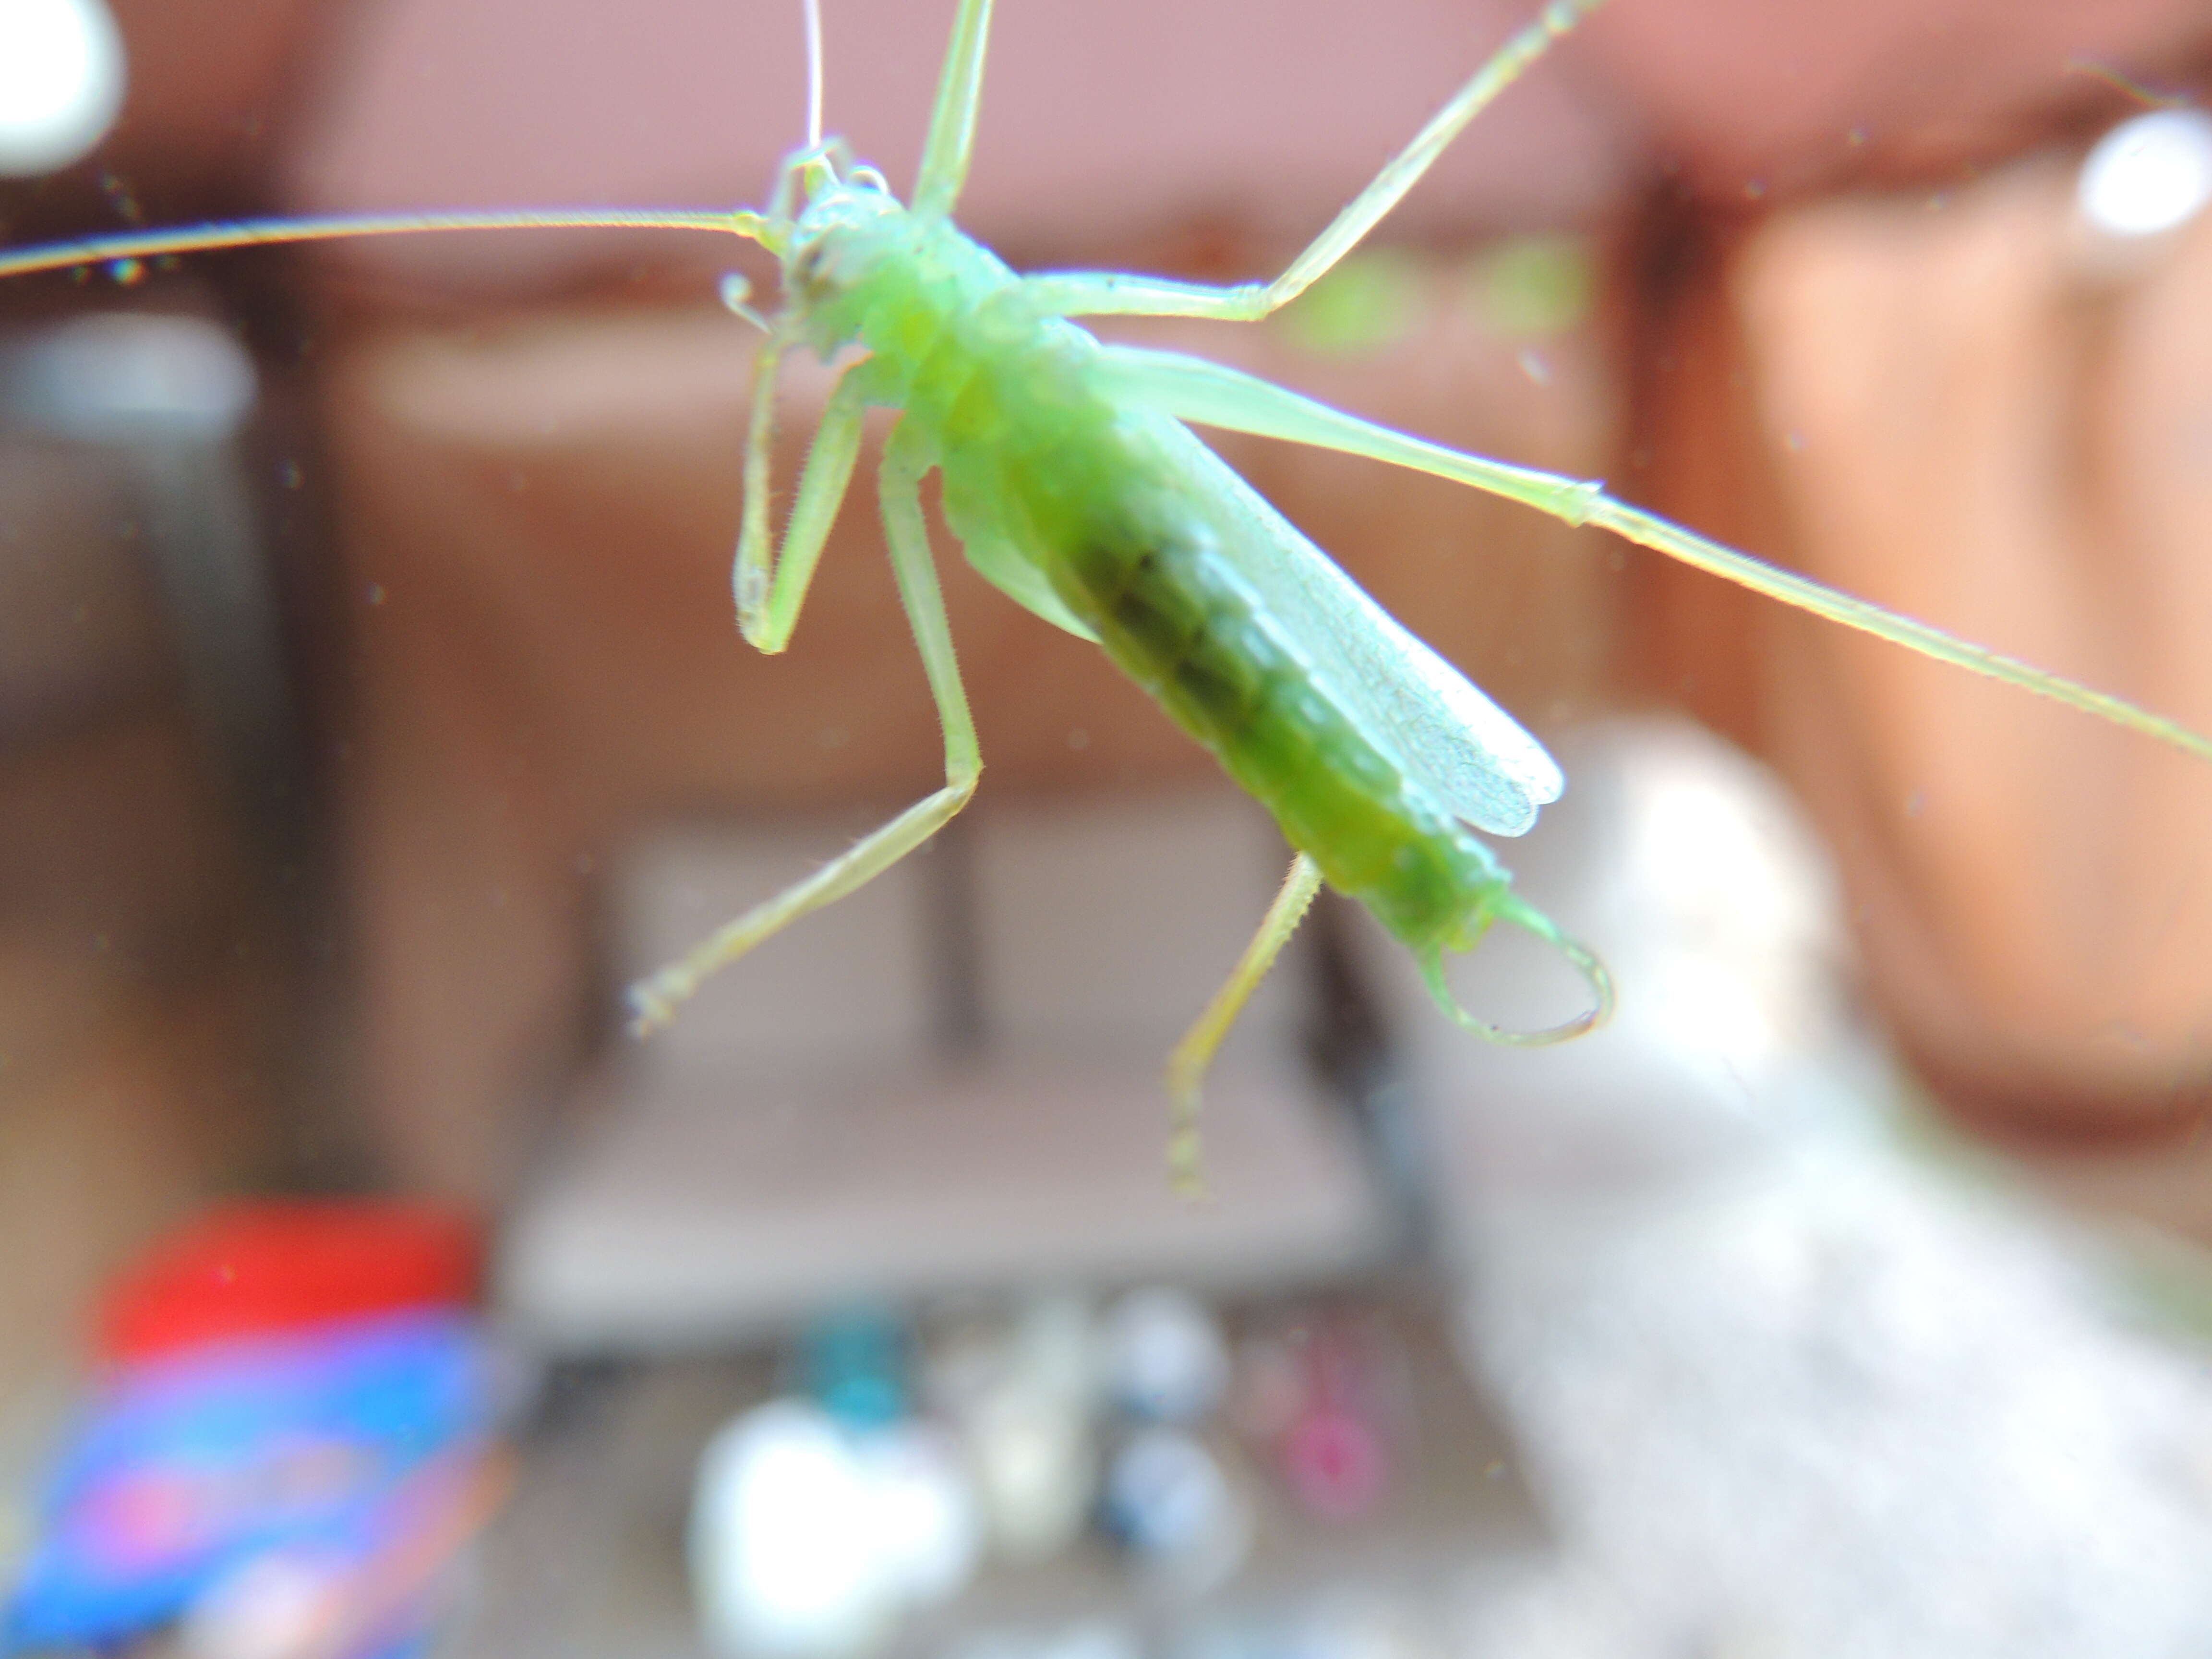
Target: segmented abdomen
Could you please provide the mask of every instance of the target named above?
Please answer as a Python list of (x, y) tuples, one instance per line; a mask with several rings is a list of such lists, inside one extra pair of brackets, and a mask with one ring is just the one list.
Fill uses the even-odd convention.
[(1097, 538), (1066, 554), (1054, 573), (1054, 587), (1099, 637), (1109, 654), (1275, 817), (1288, 841), (1316, 860), (1331, 885), (1364, 903), (1399, 939), (1418, 949), (1437, 944), (1457, 949), (1484, 925), (1510, 880), (1484, 845), (1427, 800), (1380, 744), (1364, 732), (1332, 696), (1330, 686), (1227, 560), (1210, 545), (1210, 530), (1194, 525), (1188, 534), (1133, 539)]

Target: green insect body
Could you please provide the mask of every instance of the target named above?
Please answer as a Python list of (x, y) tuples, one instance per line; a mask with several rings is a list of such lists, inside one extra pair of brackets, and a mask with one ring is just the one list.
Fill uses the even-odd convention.
[(1094, 631), (1110, 656), (1276, 818), (1287, 841), (1315, 860), (1330, 886), (1360, 902), (1425, 961), (1440, 951), (1469, 950), (1498, 915), (1534, 916), (1510, 891), (1510, 878), (1484, 843), (1462, 827), (1364, 728), (1326, 670), (1314, 662), (1228, 562), (1191, 532), (1206, 524), (1205, 500), (1178, 499), (1170, 487), (1164, 514), (1137, 516), (1154, 533), (1116, 538), (1109, 529), (1069, 558), (1063, 592)]
[[(1569, 1027), (1499, 1036), (1546, 1041), (1588, 1029), (1608, 1012), (1610, 988), (1596, 963), (1513, 890), (1511, 875), (1378, 734), (1329, 650), (1244, 577), (1273, 550), (1292, 545), (1319, 567), (1323, 556), (1178, 421), (1114, 396), (1097, 338), (1039, 306), (1023, 278), (945, 219), (915, 214), (872, 185), (842, 181), (824, 168), (824, 183), (792, 227), (787, 327), (825, 358), (859, 344), (868, 356), (853, 372), (857, 397), (896, 407), (915, 457), (942, 472), (945, 518), (981, 572), (1020, 603), (1097, 642), (1261, 805), (1334, 890), (1361, 901), (1443, 987), (1443, 952), (1468, 951), (1502, 917), (1563, 945), (1594, 981), (1594, 1008)], [(1368, 606), (1347, 580), (1340, 602)], [(1429, 656), (1429, 673), (1459, 677)], [(1428, 651), (1407, 636), (1401, 650)]]
[[(1441, 1007), (1462, 1024), (1498, 1042), (1547, 1043), (1583, 1033), (1607, 1015), (1613, 991), (1603, 965), (1522, 898), (1475, 830), (1517, 836), (1565, 787), (1556, 764), (1504, 711), (1390, 617), (1193, 435), (1185, 422), (1313, 446), (1445, 477), (1615, 534), (1820, 617), (2069, 705), (2212, 762), (2212, 741), (2169, 720), (1729, 549), (1576, 480), (1447, 449), (1199, 359), (1102, 343), (1068, 319), (1114, 314), (1257, 320), (1291, 301), (1359, 244), (1469, 122), (1597, 0), (1548, 0), (1276, 279), (1221, 287), (1096, 270), (1019, 276), (951, 222), (974, 142), (992, 0), (960, 0), (911, 204), (819, 138), (819, 50), (813, 51), (808, 145), (787, 161), (766, 210), (598, 210), (260, 220), (0, 252), (0, 276), (104, 262), (121, 274), (152, 255), (328, 238), (499, 228), (646, 227), (737, 234), (766, 247), (782, 264), (783, 307), (763, 319), (732, 279), (732, 309), (768, 331), (756, 364), (733, 588), (744, 637), (770, 653), (787, 641), (858, 459), (867, 407), (898, 408), (878, 477), (886, 547), (945, 734), (945, 784), (793, 887), (760, 904), (630, 991), (640, 1032), (666, 1021), (707, 975), (882, 872), (941, 829), (972, 797), (982, 764), (934, 572), (918, 487), (937, 468), (946, 518), (979, 572), (1044, 619), (1094, 641), (1274, 816), (1299, 854), (1253, 941), (1169, 1060), (1178, 1169), (1194, 1177), (1199, 1087), (1212, 1054), (1324, 881), (1364, 903), (1416, 956)], [(1469, 949), (1501, 921), (1547, 939), (1582, 973), (1592, 998), (1581, 1017), (1542, 1031), (1500, 1031), (1456, 1006), (1443, 975), (1444, 953)], [(804, 346), (830, 360), (858, 348), (826, 404), (780, 538), (770, 530), (770, 458), (779, 360)]]
[(872, 398), (899, 407), (918, 450), (942, 471), (945, 517), (986, 575), (1050, 620), (1087, 634), (1276, 818), (1290, 843), (1313, 858), (1330, 885), (1364, 903), (1422, 958), (1469, 948), (1502, 913), (1550, 933), (1549, 924), (1516, 897), (1498, 860), (1367, 731), (1330, 671), (1244, 578), (1254, 530), (1304, 538), (1177, 421), (1115, 401), (1097, 372), (1101, 348), (1091, 334), (1026, 302), (1022, 279), (945, 220), (921, 221), (878, 191), (840, 183), (817, 198), (794, 227), (793, 330), (826, 356), (855, 342), (868, 349), (864, 380)]

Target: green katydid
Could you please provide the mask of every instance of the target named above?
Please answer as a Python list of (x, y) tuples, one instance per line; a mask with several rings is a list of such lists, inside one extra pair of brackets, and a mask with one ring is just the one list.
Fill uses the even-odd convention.
[[(1258, 934), (1170, 1060), (1179, 1169), (1192, 1170), (1199, 1089), (1215, 1048), (1325, 882), (1360, 901), (1414, 953), (1442, 1008), (1491, 1041), (1533, 1045), (1577, 1036), (1607, 1018), (1615, 993), (1601, 961), (1522, 897), (1477, 831), (1523, 834), (1565, 781), (1542, 746), (1463, 676), (1400, 625), (1191, 434), (1187, 422), (1340, 451), (1455, 480), (1578, 525), (1591, 524), (1817, 615), (2042, 695), (2212, 761), (2212, 742), (2167, 720), (1735, 551), (1607, 495), (1602, 486), (1461, 453), (1393, 431), (1203, 359), (1103, 343), (1068, 319), (1104, 314), (1257, 320), (1293, 300), (1358, 246), (1467, 125), (1596, 2), (1554, 0), (1480, 69), (1283, 273), (1270, 282), (1217, 287), (1109, 271), (1016, 273), (952, 222), (975, 139), (993, 0), (960, 0), (911, 202), (820, 135), (819, 13), (809, 0), (810, 131), (762, 210), (410, 214), (218, 224), (0, 252), (0, 275), (261, 243), (503, 227), (661, 228), (725, 233), (756, 241), (781, 263), (782, 305), (769, 316), (732, 304), (768, 331), (755, 371), (733, 588), (744, 637), (766, 653), (787, 644), (858, 460), (867, 408), (896, 408), (878, 479), (888, 551), (943, 728), (945, 783), (810, 876), (738, 919), (629, 993), (641, 1033), (666, 1021), (706, 975), (915, 851), (969, 802), (981, 763), (928, 545), (918, 487), (928, 470), (941, 471), (945, 515), (981, 574), (1043, 619), (1097, 643), (1274, 817), (1297, 854)], [(1444, 955), (1470, 950), (1501, 921), (1553, 943), (1586, 978), (1590, 1006), (1567, 1024), (1534, 1032), (1502, 1030), (1459, 1007), (1443, 978)], [(769, 524), (769, 459), (779, 364), (799, 346), (830, 359), (860, 347), (830, 393), (778, 544)]]

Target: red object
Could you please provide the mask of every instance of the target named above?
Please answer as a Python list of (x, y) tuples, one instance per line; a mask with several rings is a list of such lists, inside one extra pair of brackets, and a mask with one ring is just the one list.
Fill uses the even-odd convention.
[(483, 1255), (482, 1233), (471, 1218), (449, 1209), (404, 1202), (292, 1200), (240, 1203), (220, 1207), (157, 1243), (111, 1286), (100, 1311), (98, 1351), (109, 1362), (132, 1362), (212, 1341), (298, 1328), (335, 1319), (414, 1308), (470, 1305), (477, 1295)]

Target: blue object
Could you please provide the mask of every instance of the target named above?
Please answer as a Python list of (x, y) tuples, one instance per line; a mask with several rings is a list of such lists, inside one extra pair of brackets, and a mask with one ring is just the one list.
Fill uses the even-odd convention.
[(454, 1313), (419, 1311), (352, 1320), (187, 1351), (112, 1373), (76, 1431), (44, 1498), (42, 1533), (0, 1625), (0, 1652), (118, 1642), (173, 1619), (226, 1575), (271, 1549), (307, 1549), (367, 1558), (402, 1523), (407, 1479), (434, 1458), (484, 1441), (492, 1425), (487, 1350), (473, 1321)]
[(841, 1425), (860, 1431), (879, 1428), (902, 1419), (909, 1410), (908, 1341), (904, 1326), (894, 1315), (870, 1309), (857, 1309), (817, 1319), (810, 1325), (803, 1336), (801, 1368), (805, 1389)]

